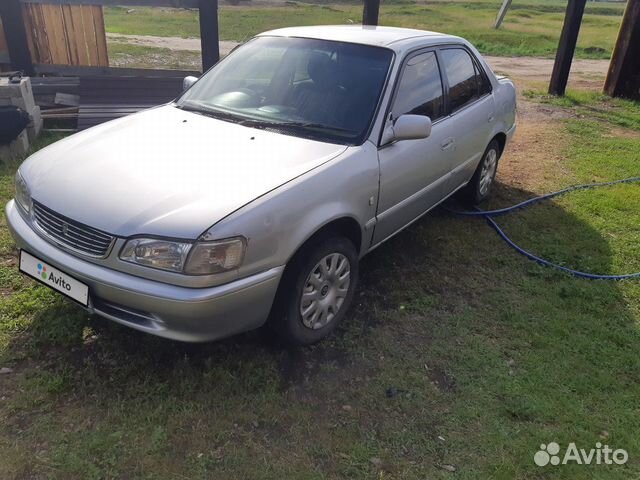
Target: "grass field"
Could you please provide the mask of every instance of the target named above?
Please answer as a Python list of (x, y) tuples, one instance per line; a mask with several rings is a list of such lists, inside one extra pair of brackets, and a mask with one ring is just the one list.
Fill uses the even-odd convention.
[(109, 65), (113, 67), (131, 67), (172, 69), (181, 70), (201, 70), (202, 62), (200, 51), (176, 51), (165, 48), (149, 47), (145, 46), (133, 45), (120, 41), (110, 41), (107, 45), (108, 49)]
[[(356, 304), (338, 333), (326, 342), (310, 349), (285, 350), (259, 331), (208, 345), (186, 345), (158, 339), (85, 315), (80, 309), (17, 273), (14, 247), (2, 218), (0, 228), (0, 365), (14, 370), (0, 376), (0, 478), (104, 479), (109, 478), (177, 479), (217, 478), (232, 479), (452, 479), (627, 479), (640, 477), (640, 281), (609, 282), (580, 280), (539, 266), (511, 252), (481, 220), (456, 218), (439, 209), (365, 258)], [(546, 162), (533, 140), (506, 152), (498, 191), (490, 206), (502, 206), (563, 185), (637, 175), (640, 156), (640, 109), (638, 104), (609, 100), (592, 93), (575, 92), (560, 101), (527, 91), (529, 108), (555, 109), (567, 115), (538, 122), (547, 146), (559, 156), (558, 162)], [(640, 271), (640, 186), (628, 185), (570, 195), (499, 220), (506, 230), (526, 247), (568, 266), (604, 273)], [(627, 465), (535, 467), (532, 457), (541, 444), (553, 441), (591, 450), (599, 442), (630, 452)], [(517, 158), (537, 162), (530, 172), (544, 171), (544, 180), (515, 183), (510, 176)], [(12, 196), (15, 165), (0, 169), (0, 199), (3, 204)], [(532, 120), (522, 119), (521, 126), (531, 128)]]
[[(429, 2), (423, 5), (408, 1), (383, 2), (380, 13), (381, 25), (417, 28), (445, 32), (462, 36), (474, 43), (483, 54), (509, 56), (554, 56), (564, 16), (565, 3), (558, 0), (528, 0), (524, 3), (514, 2), (502, 28), (498, 30), (492, 28), (501, 0), (478, 1)], [(298, 25), (337, 24), (360, 23), (363, 8), (358, 4), (310, 4), (291, 2), (280, 6), (221, 6), (219, 11), (220, 25), (220, 39), (225, 40), (244, 41), (259, 32), (275, 28)], [(107, 31), (113, 33), (164, 36), (195, 37), (199, 36), (197, 11), (150, 8), (137, 8), (129, 14), (127, 8), (105, 8), (105, 22)], [(576, 54), (577, 58), (609, 58), (616, 38), (624, 5), (617, 3), (588, 3)]]

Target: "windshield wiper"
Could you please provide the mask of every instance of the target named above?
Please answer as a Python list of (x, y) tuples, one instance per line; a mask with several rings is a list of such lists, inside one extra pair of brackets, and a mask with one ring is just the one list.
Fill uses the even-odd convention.
[(243, 118), (237, 115), (216, 109), (211, 108), (198, 104), (185, 104), (175, 106), (177, 108), (209, 116), (215, 118), (229, 120), (240, 125), (261, 129), (275, 129), (286, 128), (300, 130), (318, 130), (338, 132), (353, 135), (358, 133), (348, 129), (312, 122), (266, 120), (249, 118)]
[(196, 113), (202, 114), (213, 118), (222, 119), (237, 120), (237, 116), (232, 114), (215, 109), (209, 108), (203, 105), (185, 104), (187, 103), (179, 105), (177, 104), (174, 106), (179, 109), (191, 112)]
[(283, 127), (287, 128), (304, 129), (329, 130), (331, 131), (348, 133), (353, 135), (357, 132), (347, 129), (318, 123), (310, 122), (303, 122), (289, 121), (279, 122), (276, 121), (272, 122), (261, 122), (266, 124), (270, 127), (276, 128)]

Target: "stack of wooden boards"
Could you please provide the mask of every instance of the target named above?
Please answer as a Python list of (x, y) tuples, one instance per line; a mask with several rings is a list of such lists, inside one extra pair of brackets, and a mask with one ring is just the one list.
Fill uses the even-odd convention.
[(33, 88), (36, 101), (43, 109), (43, 115), (48, 129), (80, 130), (154, 106), (169, 102), (179, 96), (182, 90), (183, 77), (106, 76), (64, 77), (33, 77)]

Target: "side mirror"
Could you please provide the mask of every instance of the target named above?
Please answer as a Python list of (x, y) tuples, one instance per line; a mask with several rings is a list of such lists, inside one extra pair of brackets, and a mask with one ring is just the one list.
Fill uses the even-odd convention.
[(193, 85), (198, 79), (198, 77), (192, 76), (188, 76), (183, 79), (183, 91), (185, 91)]
[(407, 114), (401, 116), (392, 124), (385, 129), (382, 140), (383, 145), (395, 141), (427, 138), (431, 134), (432, 124), (430, 117), (419, 115)]

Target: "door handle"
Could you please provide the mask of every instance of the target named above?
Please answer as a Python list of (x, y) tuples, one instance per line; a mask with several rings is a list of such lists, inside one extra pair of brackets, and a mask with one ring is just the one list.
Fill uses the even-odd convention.
[(450, 137), (446, 139), (441, 143), (441, 150), (447, 150), (451, 148), (454, 144), (454, 138), (452, 137)]

